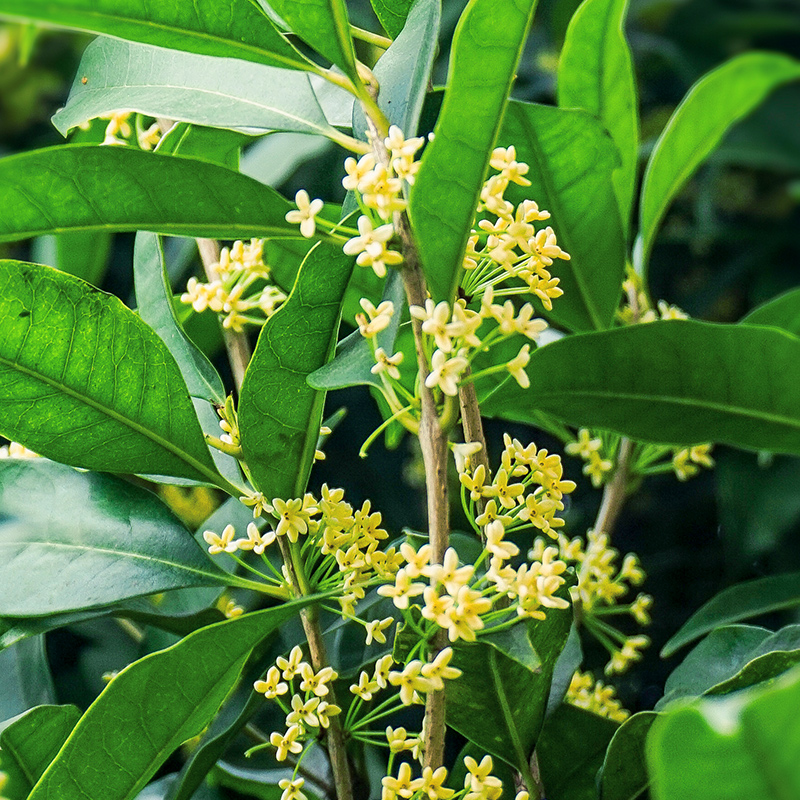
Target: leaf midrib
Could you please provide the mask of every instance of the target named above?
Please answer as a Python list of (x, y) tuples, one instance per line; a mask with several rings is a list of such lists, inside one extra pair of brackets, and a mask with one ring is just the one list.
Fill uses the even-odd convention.
[(517, 766), (526, 765), (527, 757), (519, 737), (503, 683), (499, 680), (499, 676), (497, 668), (497, 661), (498, 655), (494, 649), (490, 649), (489, 660), (489, 671), (491, 675), (496, 697), (498, 698), (502, 713), (515, 753), (517, 760)]
[(17, 362), (0, 355), (0, 366), (5, 366), (41, 382), (78, 401), (104, 414), (111, 419), (125, 426), (156, 444), (182, 461), (210, 480), (213, 485), (220, 485), (220, 476), (213, 470), (176, 445), (156, 434), (147, 427), (96, 401), (92, 398), (50, 377), (23, 366)]

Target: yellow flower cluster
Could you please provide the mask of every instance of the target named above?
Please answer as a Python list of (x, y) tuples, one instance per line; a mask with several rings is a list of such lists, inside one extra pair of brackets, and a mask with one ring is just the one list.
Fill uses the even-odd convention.
[[(223, 248), (219, 262), (213, 265), (213, 270), (219, 276), (209, 283), (202, 283), (193, 277), (188, 280), (186, 292), (180, 298), (183, 303), (190, 304), (199, 314), (208, 308), (222, 316), (223, 327), (238, 332), (243, 331), (246, 324), (262, 325), (286, 299), (286, 295), (275, 286), (264, 282), (270, 279), (270, 270), (263, 260), (263, 240), (252, 239), (249, 245), (237, 240), (231, 248)], [(254, 312), (258, 312), (260, 316), (254, 316)]]
[(588, 429), (579, 429), (576, 441), (566, 444), (565, 449), (566, 454), (580, 457), (586, 462), (583, 468), (583, 474), (590, 476), (593, 487), (599, 487), (604, 482), (605, 476), (614, 469), (614, 460), (603, 457), (603, 440), (599, 437), (593, 437)]
[[(466, 505), (468, 492), (469, 502), (468, 517), (474, 520), (477, 526), (484, 528), (498, 519), (506, 531), (534, 527), (556, 539), (556, 528), (563, 527), (565, 521), (556, 515), (564, 509), (563, 496), (575, 490), (577, 484), (563, 478), (563, 467), (560, 456), (536, 447), (535, 443), (524, 446), (516, 439), (504, 434), (505, 447), (501, 456), (501, 467), (492, 479), (481, 464), (471, 471), (465, 463), (459, 477), (462, 487), (462, 497)], [(482, 498), (488, 500), (481, 516), (474, 516), (474, 503)]]
[[(291, 754), (301, 754), (305, 740), (315, 738), (321, 729), (327, 729), (330, 724), (330, 718), (341, 713), (341, 708), (327, 701), (330, 690), (329, 684), (339, 676), (331, 667), (325, 667), (317, 672), (304, 660), (301, 647), (294, 647), (287, 658), (279, 657), (263, 679), (254, 683), (255, 691), (265, 695), (266, 699), (275, 700), (286, 714), (285, 724), (287, 729), (284, 733), (274, 732), (270, 735), (270, 743), (276, 750), (275, 758), (281, 762)], [(299, 687), (295, 689), (295, 682), (299, 682)], [(289, 701), (288, 705), (284, 700), (284, 695)]]
[(615, 691), (613, 687), (604, 685), (601, 681), (595, 681), (590, 673), (581, 673), (578, 669), (573, 676), (565, 698), (566, 702), (600, 716), (619, 722), (623, 722), (629, 717), (629, 713), (615, 696)]
[(662, 300), (659, 301), (654, 309), (646, 292), (641, 278), (629, 264), (626, 268), (626, 278), (623, 282), (622, 287), (628, 301), (618, 313), (618, 319), (625, 325), (653, 322), (659, 320), (680, 320), (689, 319), (688, 315), (676, 306), (669, 304)]
[[(425, 798), (425, 800), (448, 800), (456, 794), (456, 790), (445, 786), (449, 774), (445, 767), (440, 767), (434, 771), (429, 767), (424, 768), (419, 777), (414, 778), (410, 764), (404, 761), (398, 769), (397, 776), (388, 775), (382, 779), (382, 800), (401, 800), (407, 798)], [(456, 795), (462, 800), (499, 800), (503, 793), (503, 784), (499, 778), (491, 774), (494, 766), (491, 756), (487, 755), (479, 762), (468, 755), (464, 760), (466, 771), (463, 790)], [(528, 791), (520, 791), (516, 793), (515, 800), (529, 800)]]
[[(537, 202), (527, 199), (515, 206), (504, 196), (511, 182), (520, 186), (530, 186), (530, 181), (525, 176), (529, 171), (529, 165), (516, 160), (515, 147), (495, 148), (489, 164), (497, 174), (491, 175), (482, 188), (477, 214), (482, 217), (471, 230), (463, 265), (466, 272), (462, 281), (462, 288), (467, 296), (480, 296), (485, 289), (510, 278), (519, 279), (526, 284), (525, 289), (509, 288), (502, 290), (502, 294), (520, 294), (527, 291), (539, 298), (545, 308), (551, 310), (553, 300), (562, 295), (558, 278), (554, 278), (548, 269), (556, 259), (569, 260), (570, 255), (558, 246), (556, 235), (551, 226), (537, 230), (534, 223), (550, 219), (550, 212), (539, 209)], [(485, 218), (486, 213), (492, 215), (495, 219)]]
[[(134, 135), (130, 120), (135, 112), (122, 110), (108, 115), (104, 115), (99, 118), (108, 121), (104, 134), (103, 145), (120, 146), (129, 146), (129, 139)], [(161, 138), (161, 129), (156, 121), (146, 128), (141, 128), (137, 125), (136, 139), (141, 150), (152, 150), (159, 142)], [(89, 123), (79, 126), (84, 130), (89, 128)]]
[[(651, 596), (640, 592), (631, 604), (619, 605), (619, 599), (644, 582), (646, 576), (635, 554), (627, 554), (618, 565), (619, 552), (610, 545), (609, 537), (605, 533), (589, 530), (586, 542), (579, 538), (569, 539), (563, 535), (558, 536), (559, 555), (563, 562), (575, 564), (579, 583), (573, 590), (575, 600), (581, 603), (581, 622), (610, 652), (610, 659), (605, 668), (606, 674), (625, 672), (629, 665), (641, 658), (641, 650), (650, 643), (647, 636), (627, 636), (605, 620), (609, 615), (630, 614), (639, 625), (647, 625), (651, 622), (649, 612), (653, 601)], [(540, 557), (547, 547), (546, 540), (538, 538), (529, 554), (532, 559)]]
[(697, 474), (701, 466), (709, 469), (714, 467), (714, 461), (710, 454), (712, 445), (708, 444), (700, 444), (692, 447), (679, 449), (675, 450), (672, 459), (672, 466), (676, 476), (681, 481), (685, 481)]

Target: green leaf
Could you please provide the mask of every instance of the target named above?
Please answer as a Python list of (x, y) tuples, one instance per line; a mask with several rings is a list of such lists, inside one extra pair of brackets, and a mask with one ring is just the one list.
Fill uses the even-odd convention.
[(646, 711), (635, 714), (628, 719), (617, 729), (608, 747), (599, 778), (600, 800), (635, 800), (640, 797), (649, 784), (645, 755), (645, 747), (646, 737), (652, 725), (659, 715), (653, 712)]
[(800, 453), (800, 339), (776, 329), (752, 326), (715, 324), (684, 321), (662, 321), (613, 330), (567, 337), (534, 351), (528, 366), (532, 386), (526, 391), (511, 383), (491, 397), (483, 409), (486, 414), (525, 423), (536, 408), (578, 427), (609, 429), (640, 440), (674, 444), (691, 444), (710, 441), (723, 442), (745, 448)]
[(122, 599), (191, 586), (235, 585), (244, 580), (227, 574), (214, 564), (174, 515), (152, 493), (109, 475), (77, 471), (46, 460), (8, 460), (0, 464), (0, 509), (6, 520), (0, 524), (0, 583), (5, 587), (0, 600), (0, 616), (39, 616), (111, 604)]
[[(33, 789), (29, 800), (62, 800), (67, 797), (131, 800), (171, 753), (183, 742), (199, 734), (211, 720), (236, 683), (250, 651), (263, 639), (298, 612), (310, 600), (304, 599), (219, 623), (195, 632), (168, 649), (152, 654), (130, 665), (115, 677), (83, 716), (63, 748)], [(106, 765), (105, 769), (97, 769), (98, 764)]]
[(667, 658), (689, 643), (722, 625), (726, 625), (757, 616), (794, 607), (800, 605), (800, 571), (751, 580), (729, 587), (718, 594), (700, 608), (664, 646), (661, 652), (662, 657)]
[(597, 800), (596, 777), (601, 767), (610, 741), (619, 727), (619, 723), (564, 702), (545, 721), (536, 748), (543, 784), (546, 788), (548, 796), (560, 800)]
[(164, 344), (152, 330), (117, 299), (67, 275), (46, 267), (11, 261), (0, 261), (0, 325), (5, 333), (0, 343), (0, 395), (4, 408), (1, 433), (50, 458), (84, 468), (119, 472), (159, 474), (223, 483), (206, 448), (181, 372)]
[(393, 39), (397, 38), (403, 29), (407, 19), (415, 0), (370, 0), (373, 9), (380, 23), (388, 35)]
[(585, 0), (571, 19), (558, 65), (558, 103), (562, 108), (571, 107), (583, 108), (599, 119), (611, 135), (621, 157), (621, 165), (612, 178), (624, 231), (627, 235), (637, 175), (638, 133), (637, 92), (632, 60), (624, 30), (629, 0)]
[(795, 669), (771, 687), (751, 689), (724, 699), (705, 698), (690, 706), (663, 714), (655, 722), (647, 740), (647, 761), (652, 780), (651, 792), (654, 800), (739, 800), (786, 800), (800, 796), (800, 716), (796, 713), (800, 700), (800, 671)]
[(0, 723), (23, 713), (34, 706), (55, 702), (55, 690), (46, 655), (44, 636), (37, 636), (21, 642), (14, 647), (0, 650), (0, 672), (3, 676), (3, 690), (0, 694)]
[(740, 324), (762, 325), (778, 327), (800, 337), (800, 287), (786, 292), (755, 308), (740, 320)]
[(74, 230), (124, 231), (145, 230), (174, 235), (230, 239), (271, 236), (298, 237), (297, 226), (285, 222), (285, 214), (292, 206), (275, 191), (251, 179), (227, 169), (197, 160), (144, 152), (132, 148), (63, 145), (4, 158), (0, 162), (0, 241), (14, 241), (46, 233)]
[[(404, 29), (375, 65), (373, 72), (381, 87), (377, 103), (391, 123), (397, 125), (407, 137), (416, 135), (438, 45), (441, 11), (441, 0), (417, 0), (410, 12)], [(353, 130), (357, 136), (368, 129), (361, 105), (356, 104), (354, 108)]]
[(222, 59), (103, 37), (92, 42), (85, 51), (66, 105), (53, 118), (53, 124), (65, 136), (70, 129), (89, 120), (123, 108), (155, 117), (163, 117), (207, 126), (265, 132), (251, 129), (283, 130), (336, 136), (336, 132), (329, 125), (313, 91), (307, 73), (250, 63), (232, 58)]
[[(328, 390), (357, 385), (370, 385), (380, 388), (382, 385), (379, 377), (370, 372), (375, 360), (370, 342), (357, 330), (338, 343), (335, 358), (308, 376), (308, 384), (318, 390)], [(399, 271), (392, 271), (386, 282), (382, 301), (387, 300), (393, 303), (395, 311), (388, 327), (377, 333), (374, 340), (376, 348), (383, 348), (386, 353), (392, 354), (400, 325), (400, 321), (405, 305), (405, 294), (401, 277)]]
[(560, 610), (548, 609), (546, 621), (522, 621), (512, 629), (514, 635), (527, 638), (541, 665), (532, 669), (523, 665), (517, 657), (510, 657), (502, 650), (479, 639), (476, 643), (455, 645), (452, 664), (463, 671), (460, 678), (447, 684), (447, 723), (484, 751), (505, 761), (520, 770), (523, 775), (529, 775), (528, 760), (541, 730), (555, 663), (567, 640), (572, 619), (572, 609)]
[(435, 130), (436, 138), (425, 150), (421, 167), (411, 192), (409, 210), (429, 290), (435, 300), (452, 300), (462, 268), (462, 258), (493, 148), (497, 139), (511, 86), (536, 6), (536, 0), (470, 0), (459, 21), (452, 44), (447, 91)]
[(675, 111), (656, 143), (647, 165), (641, 195), (639, 234), (635, 255), (637, 269), (644, 272), (659, 225), (670, 203), (699, 166), (717, 146), (729, 128), (752, 111), (777, 87), (800, 77), (800, 63), (786, 56), (776, 53), (749, 52), (735, 57), (706, 75), (695, 84)]
[[(248, 135), (225, 129), (204, 127), (183, 122), (179, 122), (172, 126), (157, 144), (156, 151), (160, 154), (177, 155), (207, 161), (237, 172), (239, 171), (241, 151), (245, 144), (253, 139)], [(194, 250), (194, 242), (189, 245)]]
[(619, 159), (614, 143), (599, 122), (587, 112), (511, 101), (501, 133), (503, 145), (515, 144), (518, 159), (529, 164), (531, 169), (526, 177), (532, 182), (530, 187), (509, 187), (506, 196), (515, 203), (529, 197), (553, 214), (549, 221), (557, 235), (559, 243), (571, 256), (570, 261), (556, 260), (551, 269), (552, 274), (560, 279), (564, 295), (555, 301), (551, 317), (568, 328), (578, 330), (609, 327), (619, 302), (625, 264), (625, 242), (612, 178)]
[(256, 487), (268, 497), (293, 498), (303, 495), (313, 461), (324, 404), (324, 394), (310, 387), (306, 378), (330, 359), (336, 342), (342, 298), (352, 270), (353, 260), (343, 254), (339, 246), (320, 243), (311, 250), (303, 263), (289, 298), (263, 327), (252, 359), (245, 375), (239, 403), (239, 418), (242, 447)]
[(283, 18), (293, 32), (323, 56), (338, 67), (360, 87), (361, 83), (356, 67), (352, 40), (350, 34), (350, 25), (346, 6), (344, 0), (304, 0), (300, 3), (295, 0), (269, 0), (269, 6)]
[(100, 285), (107, 271), (113, 240), (113, 235), (100, 231), (73, 231), (56, 235), (39, 236), (32, 245), (31, 258), (34, 262), (44, 264), (68, 273), (96, 286)]
[(314, 70), (315, 66), (302, 56), (276, 29), (256, 4), (245, 0), (227, 0), (223, 6), (215, 0), (178, 0), (160, 5), (152, 5), (142, 0), (74, 0), (55, 2), (51, 0), (0, 0), (0, 17), (35, 20), (65, 28), (92, 32), (163, 47), (207, 55), (241, 59), (258, 63), (304, 70)]
[(741, 625), (727, 625), (716, 628), (688, 654), (684, 660), (670, 675), (666, 683), (664, 696), (656, 706), (656, 710), (661, 710), (676, 700), (708, 694), (723, 694), (776, 676), (800, 661), (800, 625), (789, 625), (775, 633), (760, 627)]
[(39, 705), (17, 717), (0, 732), (0, 749), (3, 754), (3, 766), (7, 767), (10, 759), (25, 782), (24, 792), (29, 792), (45, 771), (65, 742), (82, 715), (76, 706)]

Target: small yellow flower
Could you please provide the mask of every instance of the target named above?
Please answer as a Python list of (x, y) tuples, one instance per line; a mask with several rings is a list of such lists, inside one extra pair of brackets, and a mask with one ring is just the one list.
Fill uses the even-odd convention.
[(475, 501), (479, 499), (483, 496), (485, 490), (486, 470), (483, 464), (476, 466), (475, 472), (470, 475), (468, 472), (460, 472), (459, 477), (460, 481), (470, 493), (471, 499)]
[(424, 384), (429, 388), (437, 387), (446, 395), (455, 397), (458, 393), (458, 379), (468, 365), (467, 359), (460, 355), (448, 359), (447, 355), (440, 348), (433, 352), (431, 363), (432, 369)]
[(406, 749), (405, 745), (407, 737), (407, 730), (403, 727), (399, 727), (393, 730), (390, 726), (386, 728), (386, 737), (391, 752), (396, 753), (401, 752)]
[(422, 783), (421, 779), (412, 779), (411, 767), (407, 762), (403, 762), (399, 768), (397, 778), (386, 776), (382, 778), (382, 782), (383, 792), (382, 796), (383, 800), (399, 797), (404, 798), (411, 798), (417, 790), (421, 787)]
[(420, 547), (419, 551), (416, 551), (409, 543), (405, 542), (400, 545), (400, 551), (406, 562), (405, 571), (410, 578), (416, 578), (423, 574), (430, 563), (431, 546), (427, 544)]
[(452, 659), (453, 653), (452, 648), (448, 647), (441, 650), (436, 656), (433, 662), (428, 663), (422, 666), (421, 671), (422, 676), (430, 680), (435, 691), (441, 690), (444, 686), (444, 680), (450, 680), (458, 678), (462, 673), (458, 668), (448, 666)]
[(281, 657), (276, 658), (276, 665), (282, 671), (283, 677), (287, 680), (292, 680), (301, 671), (302, 667), (307, 666), (303, 660), (303, 654), (300, 646), (295, 646), (291, 651), (288, 659)]
[(301, 725), (311, 727), (319, 727), (319, 721), (315, 711), (320, 702), (320, 698), (315, 696), (306, 701), (299, 695), (293, 695), (291, 701), (291, 706), (292, 710), (286, 717), (286, 726)]
[(305, 782), (304, 778), (299, 778), (292, 780), (287, 778), (279, 781), (279, 787), (283, 790), (279, 800), (307, 800), (307, 796), (301, 790)]
[(300, 234), (306, 238), (312, 238), (315, 232), (316, 222), (315, 217), (323, 208), (323, 201), (319, 199), (310, 200), (308, 193), (302, 189), (296, 193), (295, 202), (297, 206), (297, 210), (291, 210), (285, 216), (286, 221), (292, 224), (300, 224)]
[(652, 621), (648, 610), (652, 607), (653, 601), (653, 597), (646, 594), (640, 593), (630, 607), (630, 613), (640, 625), (649, 625)]
[(450, 336), (450, 323), (451, 313), (449, 304), (445, 301), (435, 304), (433, 300), (428, 298), (425, 303), (425, 307), (413, 305), (409, 309), (411, 316), (422, 322), (422, 332), (433, 337), (437, 348), (444, 353), (450, 353), (452, 349), (452, 344)]
[(494, 800), (502, 796), (502, 781), (491, 774), (493, 763), (491, 756), (486, 755), (479, 764), (475, 759), (469, 756), (465, 757), (464, 764), (468, 773), (465, 777), (464, 788), (470, 790), (463, 800)]
[(400, 672), (395, 671), (389, 673), (389, 683), (400, 688), (400, 698), (403, 705), (411, 705), (414, 701), (414, 693), (419, 692), (427, 692), (431, 690), (433, 684), (429, 680), (421, 675), (422, 662), (418, 660), (413, 660)]
[(377, 591), (380, 595), (392, 598), (394, 604), (397, 608), (402, 609), (408, 608), (410, 598), (420, 595), (424, 589), (424, 584), (418, 583), (413, 583), (411, 577), (405, 568), (400, 568), (395, 576), (395, 582), (394, 586), (384, 585), (379, 587)]
[(350, 686), (350, 692), (364, 701), (370, 701), (375, 693), (379, 688), (377, 684), (370, 677), (366, 672), (362, 671), (359, 676), (358, 683)]
[(379, 374), (385, 371), (391, 379), (400, 380), (400, 373), (398, 366), (402, 363), (404, 356), (401, 351), (391, 356), (387, 355), (383, 348), (378, 347), (375, 351), (376, 364), (371, 368), (371, 374)]
[(388, 654), (378, 659), (375, 665), (374, 674), (374, 680), (380, 688), (385, 688), (388, 684), (388, 677), (393, 661), (391, 654)]
[(302, 733), (302, 728), (297, 724), (293, 725), (283, 734), (276, 732), (271, 733), (270, 738), (270, 744), (275, 747), (277, 751), (275, 755), (276, 760), (281, 761), (285, 760), (289, 753), (298, 754), (303, 751), (303, 745), (298, 739)]
[(383, 644), (387, 643), (384, 631), (390, 627), (394, 621), (394, 617), (388, 617), (381, 620), (376, 620), (366, 623), (366, 646), (371, 645), (373, 641)]
[(235, 531), (233, 525), (227, 524), (223, 530), (221, 537), (212, 531), (204, 531), (203, 538), (209, 546), (208, 552), (213, 555), (225, 552), (230, 553), (235, 553), (239, 545), (234, 541)]
[(519, 552), (517, 545), (512, 542), (503, 541), (505, 533), (505, 528), (500, 520), (495, 520), (485, 527), (486, 542), (485, 547), (492, 555), (502, 560), (507, 560), (516, 556)]
[(320, 671), (315, 673), (313, 669), (309, 664), (306, 663), (301, 666), (301, 672), (302, 680), (300, 685), (300, 689), (307, 692), (312, 692), (320, 698), (328, 694), (330, 690), (327, 684), (337, 679), (338, 675), (331, 667), (323, 667)]
[(428, 800), (447, 800), (455, 794), (455, 790), (442, 786), (447, 779), (447, 771), (445, 767), (439, 767), (435, 771), (430, 767), (424, 767), (422, 775), (422, 784), (419, 788), (422, 793), (422, 797)]
[(267, 699), (273, 699), (288, 692), (288, 684), (281, 681), (281, 672), (276, 666), (272, 666), (268, 671), (265, 680), (259, 680), (254, 683), (255, 692), (263, 693)]
[(442, 584), (450, 595), (454, 597), (467, 584), (474, 574), (475, 567), (470, 564), (460, 567), (458, 554), (453, 547), (447, 547), (441, 564), (432, 564), (423, 569), (423, 574), (429, 577), (432, 586), (438, 583)]
[(506, 366), (509, 372), (515, 379), (520, 386), (524, 389), (530, 387), (530, 380), (524, 369), (530, 361), (530, 345), (526, 343), (521, 348), (519, 352), (515, 358), (508, 362)]
[(316, 710), (316, 714), (318, 718), (321, 727), (327, 729), (330, 723), (330, 717), (337, 715), (341, 713), (341, 708), (337, 705), (322, 700)]
[(286, 501), (276, 498), (272, 500), (272, 505), (276, 514), (279, 518), (279, 522), (275, 532), (277, 536), (287, 536), (291, 542), (297, 542), (299, 534), (306, 534), (308, 530), (308, 514), (303, 511), (303, 501), (299, 499), (291, 499)]
[(267, 546), (275, 541), (276, 536), (274, 531), (268, 530), (263, 536), (258, 530), (254, 522), (250, 522), (247, 527), (248, 539), (240, 539), (235, 542), (239, 550), (251, 550), (258, 554), (263, 554)]
[(455, 462), (457, 471), (460, 475), (468, 472), (471, 467), (471, 457), (481, 451), (483, 445), (479, 442), (470, 442), (468, 443), (462, 443), (452, 444), (451, 447)]
[(391, 321), (394, 311), (394, 304), (390, 301), (384, 301), (379, 304), (377, 308), (366, 298), (361, 298), (360, 303), (366, 314), (356, 314), (356, 321), (359, 326), (359, 331), (364, 338), (372, 338), (379, 332), (387, 328)]

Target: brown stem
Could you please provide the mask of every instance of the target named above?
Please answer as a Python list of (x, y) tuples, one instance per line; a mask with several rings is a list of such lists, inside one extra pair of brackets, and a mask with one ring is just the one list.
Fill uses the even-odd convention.
[(540, 767), (535, 749), (530, 758), (529, 767), (530, 765), (530, 776), (534, 792), (530, 793), (531, 800), (545, 800), (546, 796), (545, 789), (541, 776)]
[(612, 480), (605, 485), (600, 508), (595, 522), (594, 529), (598, 533), (603, 532), (610, 534), (614, 527), (625, 501), (627, 492), (629, 472), (629, 462), (633, 446), (630, 439), (623, 437), (620, 442), (617, 458), (617, 466)]
[[(339, 716), (329, 717), (329, 725), (326, 735), (326, 740), (336, 791), (337, 800), (353, 800), (352, 780), (347, 755), (344, 733)], [(301, 610), (301, 620), (308, 645), (313, 669), (318, 672), (329, 664), (319, 619), (318, 606), (312, 605)], [(291, 545), (282, 537), (278, 537), (279, 549), (295, 594), (299, 597), (308, 593), (304, 578), (298, 574), (293, 556)], [(329, 686), (328, 702), (336, 704), (336, 698), (333, 686)]]
[[(472, 457), (477, 464), (483, 466), (488, 480), (490, 475), (490, 470), (486, 438), (484, 433), (475, 383), (471, 381), (466, 383), (462, 383), (459, 388), (459, 400), (461, 412), (463, 434), (465, 443), (477, 442), (481, 444), (481, 450)], [(485, 511), (486, 502), (485, 498), (481, 497), (475, 502), (479, 515)], [(464, 380), (468, 377), (471, 371), (468, 366), (463, 375)]]
[[(252, 354), (249, 342), (245, 333), (238, 333), (224, 327), (222, 329), (224, 343), (228, 354), (237, 394), (241, 391), (244, 376)], [(216, 269), (220, 256), (220, 245), (216, 240), (201, 238), (196, 240), (198, 248), (207, 278), (211, 282), (219, 279), (219, 274)]]

